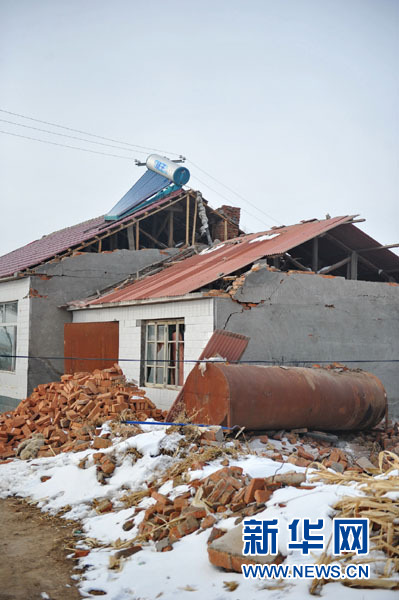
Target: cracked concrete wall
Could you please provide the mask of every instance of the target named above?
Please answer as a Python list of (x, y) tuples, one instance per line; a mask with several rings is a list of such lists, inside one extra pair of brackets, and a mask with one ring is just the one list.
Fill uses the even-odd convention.
[[(399, 286), (382, 283), (355, 281), (348, 281), (342, 278), (323, 277), (318, 275), (272, 272), (264, 268), (247, 275), (244, 285), (236, 292), (235, 300), (220, 298), (215, 300), (216, 327), (250, 336), (250, 341), (242, 360), (257, 361), (271, 361), (276, 364), (282, 363), (306, 366), (305, 360), (317, 363), (321, 361), (341, 362), (352, 368), (361, 368), (377, 375), (386, 388), (391, 416), (399, 417), (399, 372), (398, 363), (388, 362), (399, 358)], [(257, 305), (248, 309), (248, 303)]]
[[(160, 250), (154, 249), (136, 251), (118, 250), (111, 253), (83, 253), (74, 257), (65, 258), (59, 262), (49, 263), (37, 268), (31, 279), (30, 303), (31, 307), (29, 335), (31, 356), (49, 357), (56, 356), (61, 358), (64, 354), (64, 324), (72, 321), (72, 313), (60, 307), (70, 301), (87, 297), (108, 286), (116, 283), (144, 268), (160, 262), (177, 253), (177, 249)], [(39, 384), (59, 379), (64, 370), (64, 360), (52, 360), (47, 358), (29, 360), (28, 379), (28, 395)]]

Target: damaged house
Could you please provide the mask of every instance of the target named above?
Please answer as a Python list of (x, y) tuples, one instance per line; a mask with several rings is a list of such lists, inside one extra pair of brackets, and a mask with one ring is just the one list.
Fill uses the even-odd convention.
[[(166, 177), (160, 193), (153, 185), (137, 196), (135, 184), (110, 213), (47, 235), (0, 258), (0, 410), (12, 409), (39, 384), (59, 379), (64, 370), (64, 325), (72, 320), (72, 313), (61, 307), (71, 300), (91, 295), (122, 280), (156, 270), (163, 261), (185, 256), (188, 247), (209, 236), (223, 240), (239, 235), (239, 209), (224, 206), (219, 210), (212, 209), (200, 193), (174, 186), (163, 190), (171, 182)], [(101, 344), (94, 342), (95, 355), (102, 359)], [(118, 354), (118, 342), (114, 334), (113, 341), (115, 345), (107, 350)], [(80, 356), (79, 343), (75, 355)], [(94, 360), (90, 367), (94, 369), (97, 364)]]
[[(353, 215), (320, 220), (315, 219), (290, 226), (281, 226), (268, 231), (225, 240), (201, 251), (192, 246), (192, 256), (166, 260), (160, 272), (122, 283), (90, 298), (69, 303), (68, 310), (72, 315), (72, 322), (65, 327), (65, 355), (76, 356), (78, 340), (84, 340), (89, 331), (96, 339), (113, 338), (119, 361), (126, 375), (145, 387), (148, 395), (161, 409), (171, 406), (188, 374), (215, 331), (235, 332), (250, 339), (241, 360), (261, 364), (306, 366), (336, 362), (369, 371), (380, 378), (387, 391), (391, 415), (399, 415), (399, 284), (399, 257), (360, 230)], [(66, 363), (67, 371), (87, 370), (87, 360)], [(82, 343), (79, 348), (81, 358), (91, 358), (92, 347)]]

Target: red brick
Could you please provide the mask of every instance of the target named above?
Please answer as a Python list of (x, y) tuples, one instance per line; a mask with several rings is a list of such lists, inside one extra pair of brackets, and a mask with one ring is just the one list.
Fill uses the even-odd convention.
[(95, 449), (101, 449), (110, 447), (112, 444), (113, 443), (109, 440), (101, 437), (95, 437), (93, 442), (93, 446), (91, 446)]
[(247, 486), (244, 497), (244, 501), (248, 504), (254, 501), (255, 497), (255, 491), (260, 490), (264, 490), (266, 486), (264, 478), (253, 478), (248, 486)]
[(254, 492), (254, 497), (255, 501), (259, 504), (262, 503), (266, 503), (270, 498), (272, 494), (272, 492), (268, 490), (263, 490), (259, 489)]

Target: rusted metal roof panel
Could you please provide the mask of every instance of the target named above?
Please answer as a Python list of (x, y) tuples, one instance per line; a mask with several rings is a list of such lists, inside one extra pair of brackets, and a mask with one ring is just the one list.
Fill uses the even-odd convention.
[(95, 305), (106, 303), (117, 303), (143, 299), (180, 296), (194, 291), (216, 280), (221, 276), (230, 274), (266, 256), (282, 254), (299, 245), (340, 225), (351, 221), (354, 216), (342, 216), (320, 221), (315, 220), (254, 234), (244, 236), (223, 242), (201, 253), (165, 269), (161, 272), (120, 289), (107, 294), (89, 303)]
[(200, 356), (199, 360), (203, 360), (218, 355), (230, 362), (235, 362), (239, 360), (243, 354), (249, 342), (249, 338), (246, 336), (232, 332), (220, 330), (215, 330)]
[(104, 215), (55, 232), (54, 232), (0, 257), (0, 278), (16, 273), (35, 266), (69, 250), (77, 246), (109, 231), (116, 230), (124, 223), (135, 220), (147, 212), (150, 212), (158, 208), (180, 194), (186, 194), (180, 190), (174, 192), (154, 203), (134, 213), (117, 221), (104, 221)]
[[(241, 358), (249, 342), (249, 338), (243, 335), (232, 332), (221, 330), (215, 330), (200, 356), (199, 361), (218, 355), (230, 362), (236, 362)], [(168, 412), (166, 419), (168, 421), (175, 419), (184, 407), (184, 386), (183, 386)]]

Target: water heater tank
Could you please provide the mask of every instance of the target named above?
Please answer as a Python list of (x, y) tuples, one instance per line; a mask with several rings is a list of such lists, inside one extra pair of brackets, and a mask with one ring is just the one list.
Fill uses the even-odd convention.
[(146, 161), (147, 168), (165, 177), (179, 186), (185, 185), (189, 181), (190, 173), (188, 169), (176, 163), (165, 157), (155, 154), (151, 154)]

